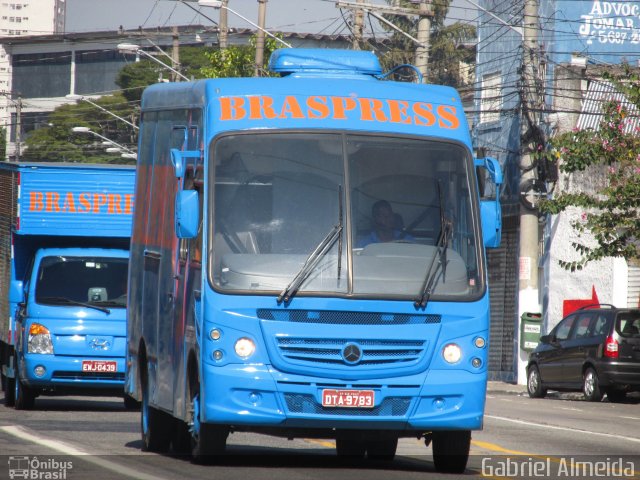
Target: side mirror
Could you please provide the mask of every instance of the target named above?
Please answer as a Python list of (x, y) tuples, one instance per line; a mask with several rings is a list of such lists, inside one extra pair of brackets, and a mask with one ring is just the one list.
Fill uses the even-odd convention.
[(9, 293), (9, 301), (12, 303), (19, 303), (24, 302), (25, 297), (24, 292), (24, 286), (23, 281), (19, 280), (14, 280), (10, 282)]
[(175, 211), (175, 233), (178, 238), (195, 238), (198, 232), (199, 214), (199, 205), (198, 192), (194, 190), (181, 190), (176, 194)]
[(185, 174), (187, 161), (190, 157), (191, 158), (199, 159), (201, 155), (200, 151), (196, 150), (192, 151), (182, 151), (178, 149), (171, 149), (170, 152), (172, 165), (173, 165), (176, 178), (183, 178)]
[(550, 341), (550, 336), (548, 335), (543, 335), (539, 338), (539, 342), (543, 344), (548, 344)]
[(484, 244), (488, 248), (495, 248), (499, 247), (501, 242), (502, 220), (500, 198), (500, 187), (503, 181), (503, 174), (499, 163), (496, 159), (489, 157), (479, 159), (474, 159), (475, 166), (485, 170), (488, 174), (489, 178), (496, 188), (493, 196), (489, 199), (481, 199), (480, 204), (480, 210)]

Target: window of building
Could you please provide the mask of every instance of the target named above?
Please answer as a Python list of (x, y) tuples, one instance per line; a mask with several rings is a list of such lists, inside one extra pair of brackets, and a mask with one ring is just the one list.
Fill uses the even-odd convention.
[(500, 117), (500, 112), (502, 108), (502, 80), (500, 72), (496, 72), (482, 76), (480, 107), (480, 123), (485, 123), (499, 121)]

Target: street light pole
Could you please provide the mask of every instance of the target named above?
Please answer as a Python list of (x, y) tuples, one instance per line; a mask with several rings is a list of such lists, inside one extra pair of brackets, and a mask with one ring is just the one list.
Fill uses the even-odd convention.
[(166, 64), (144, 50), (140, 48), (140, 46), (133, 44), (122, 43), (117, 45), (117, 49), (125, 53), (130, 53), (141, 54), (145, 56), (167, 69), (174, 73), (176, 76), (181, 78), (186, 81), (190, 81), (190, 79), (172, 67)]
[(69, 94), (65, 97), (70, 100), (82, 100), (121, 121), (127, 124), (136, 130), (139, 130), (139, 127), (122, 117), (110, 111), (89, 99), (81, 95), (73, 94)]
[(128, 148), (92, 130), (88, 127), (77, 126), (72, 128), (73, 133), (87, 133), (91, 134), (116, 147), (126, 152), (126, 154), (135, 155), (135, 152)]

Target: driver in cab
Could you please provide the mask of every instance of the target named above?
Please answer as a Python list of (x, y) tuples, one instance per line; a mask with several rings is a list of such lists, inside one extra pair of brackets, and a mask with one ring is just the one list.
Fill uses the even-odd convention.
[(373, 227), (370, 233), (364, 237), (360, 238), (357, 246), (360, 248), (372, 243), (380, 243), (396, 241), (400, 241), (415, 242), (414, 238), (402, 230), (402, 221), (400, 216), (394, 212), (390, 204), (387, 200), (380, 200), (373, 204), (372, 209)]

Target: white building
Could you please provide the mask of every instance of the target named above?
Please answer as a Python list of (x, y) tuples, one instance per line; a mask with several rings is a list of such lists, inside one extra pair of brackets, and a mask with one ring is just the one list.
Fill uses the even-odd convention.
[(64, 32), (65, 28), (66, 0), (12, 0), (0, 3), (0, 36), (29, 35), (39, 35)]
[[(65, 29), (66, 0), (12, 0), (0, 2), (0, 37), (12, 37), (63, 33)], [(11, 63), (5, 42), (0, 40), (0, 94), (0, 124), (6, 128), (11, 118), (11, 113), (16, 111), (18, 101), (15, 95), (11, 93), (15, 91), (12, 84)]]

